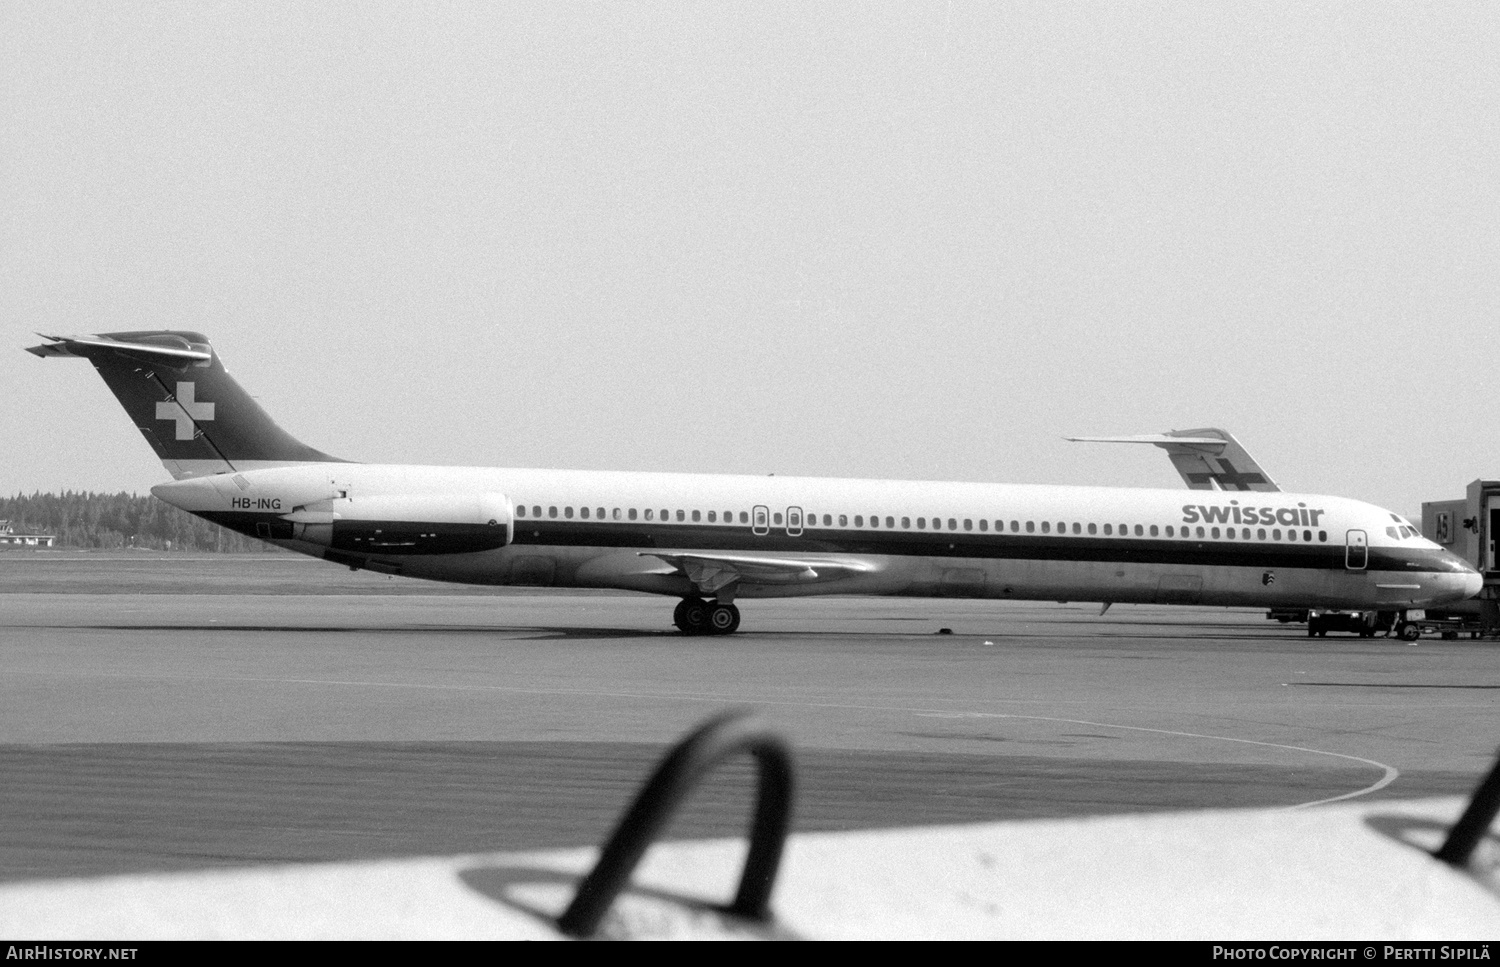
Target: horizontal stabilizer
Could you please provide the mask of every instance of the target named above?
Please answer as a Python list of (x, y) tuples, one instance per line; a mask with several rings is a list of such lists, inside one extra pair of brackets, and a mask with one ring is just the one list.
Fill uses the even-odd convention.
[(1092, 442), (1149, 444), (1166, 450), (1172, 463), (1190, 489), (1279, 492), (1280, 488), (1258, 465), (1231, 434), (1218, 428), (1200, 428), (1165, 433), (1118, 436), (1066, 437), (1070, 442)]
[(1142, 435), (1069, 437), (1064, 438), (1071, 442), (1138, 443), (1153, 444), (1169, 450), (1175, 448), (1198, 449), (1215, 454), (1222, 452), (1226, 444), (1224, 440), (1216, 437), (1175, 437), (1168, 434), (1140, 434)]
[(195, 345), (185, 338), (177, 337), (168, 344), (134, 342), (103, 335), (87, 336), (51, 336), (39, 333), (44, 338), (53, 342), (33, 347), (27, 347), (26, 351), (41, 357), (89, 357), (88, 349), (117, 351), (158, 358), (166, 361), (210, 363), (213, 352), (205, 344)]

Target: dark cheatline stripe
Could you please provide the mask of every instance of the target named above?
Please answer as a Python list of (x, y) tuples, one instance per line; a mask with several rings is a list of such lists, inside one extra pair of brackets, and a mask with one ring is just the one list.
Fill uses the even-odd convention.
[[(590, 547), (624, 549), (697, 548), (739, 552), (824, 553), (994, 560), (1154, 564), (1172, 566), (1217, 566), (1345, 570), (1345, 546), (1337, 543), (1275, 543), (1166, 538), (1113, 538), (1077, 536), (815, 529), (794, 537), (778, 530), (761, 536), (742, 526), (565, 521), (550, 520), (515, 520), (513, 543), (524, 546)], [(1424, 571), (1453, 572), (1456, 566), (1431, 549), (1370, 548), (1367, 571), (1412, 574)], [(204, 512), (200, 516), (233, 530), (255, 537), (257, 522), (275, 522), (273, 536), (291, 538), (290, 527), (276, 515), (235, 512)], [(461, 547), (465, 540), (457, 525), (442, 525), (444, 546)], [(475, 525), (473, 539), (481, 542), (493, 534)], [(397, 556), (404, 552), (393, 548), (377, 552)], [(434, 525), (401, 525), (408, 528)]]
[[(514, 542), (523, 545), (587, 546), (651, 549), (655, 547), (722, 549), (728, 551), (818, 552), (874, 555), (1181, 565), (1345, 569), (1345, 547), (1334, 543), (1299, 544), (1163, 538), (1119, 538), (963, 533), (816, 529), (793, 538), (782, 531), (759, 536), (742, 527), (632, 524), (552, 520), (540, 521), (516, 520)], [(1370, 549), (1368, 570), (1410, 572), (1424, 570), (1449, 571), (1435, 550)]]

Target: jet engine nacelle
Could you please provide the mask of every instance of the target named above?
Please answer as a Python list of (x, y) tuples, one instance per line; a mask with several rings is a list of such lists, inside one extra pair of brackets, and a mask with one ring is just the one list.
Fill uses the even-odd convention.
[(282, 517), (293, 524), (293, 537), (340, 551), (377, 555), (426, 555), (468, 553), (498, 549), (511, 542), (512, 519), (509, 500), (502, 494), (390, 494), (338, 498), (310, 503)]

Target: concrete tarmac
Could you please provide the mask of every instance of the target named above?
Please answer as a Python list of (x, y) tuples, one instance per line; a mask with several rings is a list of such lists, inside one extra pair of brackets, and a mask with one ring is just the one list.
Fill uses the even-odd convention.
[[(355, 573), (284, 554), (241, 556), (0, 554), (0, 879), (13, 880), (599, 844), (667, 747), (701, 720), (727, 707), (752, 706), (797, 749), (797, 831), (858, 829), (1238, 806), (1299, 806), (1345, 797), (1364, 799), (1467, 793), (1483, 776), (1499, 742), (1494, 642), (1305, 637), (1305, 629), (1226, 609), (1076, 605), (974, 601), (816, 598), (741, 602), (745, 630), (728, 638), (685, 638), (670, 628), (671, 600), (640, 595), (454, 588)], [(675, 839), (739, 834), (750, 812), (752, 772), (748, 761), (728, 763), (695, 795), (668, 834)]]

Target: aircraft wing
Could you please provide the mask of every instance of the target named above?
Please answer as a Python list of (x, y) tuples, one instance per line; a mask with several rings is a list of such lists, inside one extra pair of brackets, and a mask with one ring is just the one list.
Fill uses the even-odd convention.
[(1281, 488), (1265, 473), (1237, 440), (1226, 431), (1214, 427), (1155, 434), (1108, 436), (1067, 437), (1070, 442), (1095, 442), (1151, 444), (1167, 451), (1170, 460), (1190, 489), (1279, 492)]
[(832, 560), (701, 553), (639, 552), (640, 556), (658, 558), (686, 576), (703, 594), (713, 593), (739, 580), (757, 584), (794, 584), (830, 581), (876, 570), (874, 564), (856, 560)]

